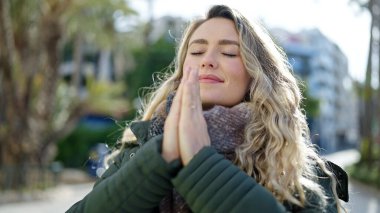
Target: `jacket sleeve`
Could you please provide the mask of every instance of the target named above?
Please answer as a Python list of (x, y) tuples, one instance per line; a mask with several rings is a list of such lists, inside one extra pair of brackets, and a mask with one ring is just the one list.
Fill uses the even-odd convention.
[(160, 154), (160, 149), (162, 138), (162, 134), (151, 139), (137, 151), (135, 156), (130, 159), (129, 150), (125, 150), (119, 157), (119, 159), (112, 165), (108, 169), (99, 181), (95, 185), (91, 192), (85, 196), (82, 200), (73, 205), (67, 212), (89, 212), (93, 213), (102, 212), (150, 212), (158, 205), (161, 200), (173, 187), (170, 180), (175, 174), (180, 164), (177, 160), (169, 164), (164, 161)]
[(193, 212), (199, 213), (204, 212), (264, 212), (292, 212), (313, 213), (328, 212), (330, 213), (337, 212), (336, 202), (333, 198), (330, 179), (324, 177), (318, 181), (325, 190), (327, 196), (329, 197), (327, 206), (321, 210), (320, 199), (311, 193), (307, 193), (309, 202), (303, 208), (290, 205), (283, 205), (265, 188), (248, 175), (210, 147), (205, 147), (196, 155), (195, 155), (188, 165), (182, 169), (172, 181), (175, 188), (183, 196)]
[(275, 198), (272, 194), (241, 170), (210, 147), (206, 147), (196, 154), (187, 166), (182, 169), (172, 181), (174, 186), (177, 190), (185, 199), (192, 211), (198, 213), (205, 212), (209, 213), (214, 212), (273, 212), (273, 213), (286, 211), (285, 207), (279, 202)]

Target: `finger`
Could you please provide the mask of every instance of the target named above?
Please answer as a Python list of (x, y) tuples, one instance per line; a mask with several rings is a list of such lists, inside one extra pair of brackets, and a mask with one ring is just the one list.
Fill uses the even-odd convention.
[[(183, 89), (184, 82), (187, 81), (188, 76), (189, 72), (188, 70), (191, 68), (187, 68), (187, 71), (183, 71), (181, 80), (174, 97), (173, 100), (170, 110), (172, 112), (171, 114), (179, 117), (181, 115), (179, 114), (182, 103)], [(170, 116), (170, 111), (169, 114)]]
[(163, 152), (162, 154), (164, 159), (169, 162), (175, 159), (180, 158), (179, 149), (179, 131), (178, 133), (179, 126), (179, 122), (181, 110), (181, 106), (183, 89), (183, 82), (186, 81), (187, 74), (183, 74), (181, 81), (177, 89), (175, 96), (171, 105), (169, 113), (165, 122), (164, 129), (163, 148)]
[(204, 147), (210, 145), (210, 138), (207, 129), (207, 125), (204, 119), (202, 112), (202, 107), (200, 97), (200, 93), (198, 75), (198, 70), (192, 69), (189, 73), (187, 80), (183, 82), (183, 88), (182, 103), (180, 119), (179, 124), (179, 148), (181, 159), (183, 165), (187, 165), (196, 153), (197, 153)]
[(191, 85), (191, 97), (192, 101), (196, 108), (197, 109), (201, 112), (202, 110), (202, 105), (200, 95), (200, 91), (199, 74), (199, 69), (195, 69), (191, 74), (190, 78), (189, 76), (189, 81)]
[(190, 67), (186, 67), (188, 68), (184, 68), (182, 75), (183, 75), (181, 80), (181, 84), (182, 84), (187, 81), (188, 81), (189, 76), (190, 78), (190, 74), (192, 70), (192, 68)]
[(187, 79), (183, 84), (184, 84), (183, 93), (182, 97), (183, 97), (182, 109), (184, 110), (183, 113), (186, 114), (190, 113), (193, 115), (194, 112), (201, 112), (202, 108), (200, 100), (199, 88), (198, 71), (197, 69), (191, 69), (189, 73)]

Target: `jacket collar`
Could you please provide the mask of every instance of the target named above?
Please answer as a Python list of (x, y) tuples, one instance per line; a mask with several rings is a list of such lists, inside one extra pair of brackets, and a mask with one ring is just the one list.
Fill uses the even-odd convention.
[(136, 136), (138, 143), (143, 143), (146, 141), (148, 136), (148, 132), (151, 121), (150, 120), (148, 121), (136, 121), (131, 123), (130, 128), (134, 135)]

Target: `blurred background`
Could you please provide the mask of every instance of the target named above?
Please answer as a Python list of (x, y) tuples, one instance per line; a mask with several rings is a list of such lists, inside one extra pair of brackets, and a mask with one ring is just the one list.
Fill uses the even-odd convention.
[(350, 188), (351, 202), (347, 205), (354, 212), (380, 212), (380, 21), (380, 0), (256, 0), (247, 2), (242, 0), (227, 1), (205, 0), (179, 1), (173, 0), (48, 0), (1, 0), (0, 6), (0, 212), (20, 212), (26, 210), (30, 212), (50, 212), (59, 209), (63, 212), (90, 191), (94, 181), (104, 170), (104, 156), (114, 148), (128, 122), (140, 113), (142, 87), (149, 87), (153, 82), (153, 73), (164, 72), (174, 57), (176, 43), (189, 20), (203, 15), (212, 4), (226, 4), (237, 9), (252, 21), (257, 20), (265, 26), (273, 38), (285, 51), (297, 77), (304, 83), (303, 94), (305, 98), (303, 105), (308, 119), (313, 143), (319, 146), (322, 155), (345, 168), (350, 177)]

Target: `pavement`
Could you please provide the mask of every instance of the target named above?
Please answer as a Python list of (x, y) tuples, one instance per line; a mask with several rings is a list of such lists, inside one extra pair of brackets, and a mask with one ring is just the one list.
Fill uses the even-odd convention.
[[(348, 212), (357, 213), (380, 213), (380, 190), (349, 178), (349, 202), (344, 205), (348, 210)], [(335, 153), (324, 156), (327, 159), (344, 168), (355, 163), (359, 160), (360, 156), (359, 152), (355, 149), (350, 149), (348, 150), (340, 151)]]
[(89, 183), (73, 184), (61, 184), (51, 189), (45, 191), (44, 195), (40, 195), (38, 199), (24, 202), (19, 202), (4, 204), (0, 205), (0, 213), (21, 213), (25, 212), (32, 213), (58, 213), (65, 212), (71, 206), (76, 202), (83, 198), (88, 192), (90, 192), (94, 183), (90, 182)]
[[(52, 212), (57, 213), (64, 212), (72, 205), (84, 197), (89, 192), (90, 192), (94, 182), (87, 182), (89, 183), (73, 184), (61, 184), (44, 192), (44, 196), (36, 200), (25, 202), (0, 204), (0, 213), (19, 213), (23, 212), (34, 213), (50, 213)], [(380, 213), (380, 191), (371, 187), (350, 179), (349, 184), (349, 191), (350, 199), (349, 203), (345, 205), (348, 209), (348, 212), (359, 213)], [(338, 152), (324, 156), (327, 159), (343, 167), (350, 165), (358, 161), (360, 156), (357, 150), (353, 149)]]

